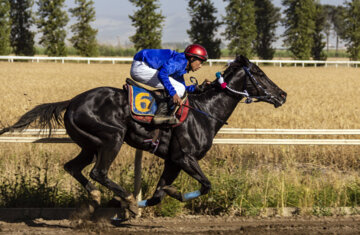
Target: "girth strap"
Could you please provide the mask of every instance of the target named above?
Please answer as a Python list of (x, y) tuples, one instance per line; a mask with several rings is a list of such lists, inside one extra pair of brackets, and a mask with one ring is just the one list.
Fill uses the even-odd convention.
[(153, 137), (152, 139), (146, 139), (145, 138), (144, 143), (148, 143), (151, 142), (151, 146), (149, 152), (154, 153), (155, 153), (157, 149), (160, 142), (160, 137), (159, 139), (160, 133), (160, 129), (154, 129), (156, 130), (152, 131)]

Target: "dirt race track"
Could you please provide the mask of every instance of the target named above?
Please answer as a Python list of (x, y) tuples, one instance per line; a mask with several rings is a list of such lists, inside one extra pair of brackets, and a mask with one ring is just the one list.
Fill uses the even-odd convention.
[(92, 222), (88, 222), (64, 220), (45, 220), (41, 219), (31, 220), (26, 220), (14, 222), (10, 221), (0, 221), (0, 234), (104, 234), (187, 234), (288, 234), (360, 234), (360, 216), (314, 217), (295, 217), (287, 218), (283, 217), (261, 218), (229, 217), (189, 216), (181, 216), (176, 218), (145, 218), (135, 219), (128, 221), (112, 223), (104, 221)]

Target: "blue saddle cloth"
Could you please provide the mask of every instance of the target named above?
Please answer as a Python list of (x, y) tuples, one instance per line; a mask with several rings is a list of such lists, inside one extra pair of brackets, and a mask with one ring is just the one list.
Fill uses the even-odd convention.
[(149, 91), (143, 88), (135, 86), (129, 85), (128, 84), (129, 92), (129, 99), (132, 113), (136, 115), (145, 116), (154, 116), (157, 109), (157, 105), (155, 99)]

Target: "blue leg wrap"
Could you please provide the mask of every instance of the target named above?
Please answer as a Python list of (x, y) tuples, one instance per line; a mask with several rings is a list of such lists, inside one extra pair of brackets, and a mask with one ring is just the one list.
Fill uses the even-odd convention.
[(187, 193), (186, 192), (183, 196), (184, 201), (186, 201), (199, 197), (201, 194), (202, 193), (198, 190), (195, 191)]
[(147, 200), (143, 200), (139, 202), (138, 201), (138, 205), (140, 208), (147, 207)]

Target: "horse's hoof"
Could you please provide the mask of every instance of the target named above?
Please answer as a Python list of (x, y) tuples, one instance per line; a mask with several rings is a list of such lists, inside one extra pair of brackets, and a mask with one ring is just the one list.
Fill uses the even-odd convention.
[(119, 209), (116, 214), (110, 217), (110, 221), (114, 223), (119, 223), (130, 220), (131, 218), (130, 214), (129, 216), (129, 211), (124, 209)]
[(93, 190), (90, 192), (90, 196), (91, 200), (94, 200), (92, 201), (96, 202), (96, 204), (100, 205), (101, 201), (101, 192), (98, 190)]
[(127, 208), (135, 217), (139, 214), (139, 210), (138, 206), (137, 201), (133, 195), (130, 196), (126, 198), (125, 197), (125, 201), (126, 201), (128, 205)]

